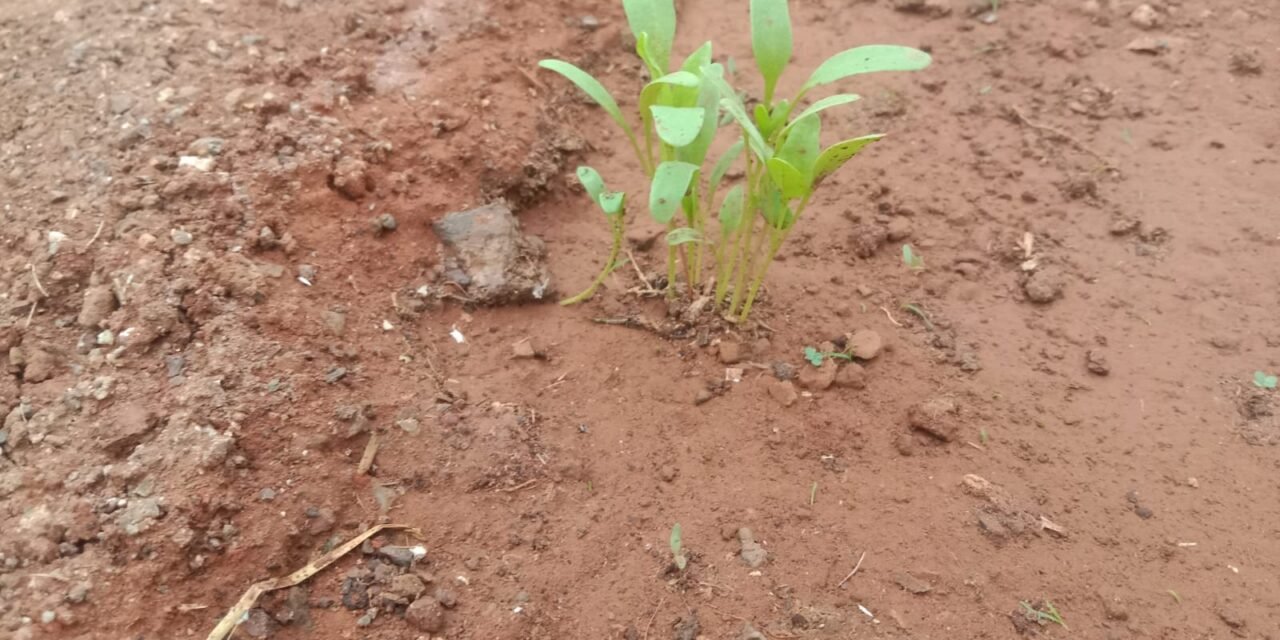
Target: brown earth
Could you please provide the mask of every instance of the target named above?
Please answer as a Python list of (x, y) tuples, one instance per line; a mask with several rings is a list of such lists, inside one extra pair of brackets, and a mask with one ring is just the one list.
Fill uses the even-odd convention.
[[(205, 636), (252, 582), (285, 574), (379, 521), (410, 525), (422, 534), (385, 533), (295, 590), (266, 595), (235, 637), (320, 638), (755, 638), (870, 637), (1278, 638), (1280, 631), (1280, 435), (1275, 394), (1253, 386), (1254, 370), (1280, 370), (1280, 222), (1277, 8), (1269, 2), (1072, 0), (795, 2), (795, 78), (847, 45), (882, 41), (928, 47), (936, 64), (918, 75), (869, 76), (849, 86), (865, 99), (828, 122), (829, 131), (892, 134), (830, 182), (781, 256), (750, 328), (705, 322), (665, 335), (591, 320), (630, 317), (679, 327), (625, 266), (590, 304), (473, 307), (466, 287), (436, 284), (450, 269), (430, 224), (448, 213), (505, 198), (544, 247), (560, 295), (586, 285), (602, 260), (609, 230), (572, 185), (572, 166), (588, 161), (632, 193), (643, 190), (623, 142), (602, 114), (534, 64), (548, 55), (579, 62), (624, 96), (642, 83), (618, 3), (590, 0), (538, 3), (435, 0), (71, 0), (0, 5), (0, 345), (9, 357), (0, 381), (0, 638), (165, 638)], [(681, 53), (707, 38), (749, 71), (745, 2), (681, 1)], [(806, 371), (802, 348), (873, 330), (885, 344), (861, 369)], [(689, 568), (673, 571), (667, 535), (680, 522)], [(906, 270), (896, 248), (909, 240), (926, 259), (924, 271)], [(1067, 627), (1030, 620), (1021, 604), (1060, 611)], [(640, 271), (661, 269), (660, 251), (636, 248)], [(357, 472), (375, 431), (377, 452), (367, 474)], [(637, 217), (633, 239), (658, 231)], [(425, 545), (423, 560), (397, 545)]]

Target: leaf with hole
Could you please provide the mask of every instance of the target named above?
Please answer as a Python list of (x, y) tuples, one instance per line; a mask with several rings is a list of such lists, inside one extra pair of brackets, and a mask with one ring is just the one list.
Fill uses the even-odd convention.
[(652, 179), (649, 205), (651, 216), (658, 222), (664, 224), (669, 223), (680, 206), (698, 167), (689, 163), (674, 161), (669, 161), (659, 164)]
[(639, 41), (641, 33), (646, 34), (646, 49), (653, 66), (657, 66), (657, 75), (667, 72), (676, 30), (676, 13), (673, 0), (623, 0), (623, 6), (630, 28)]
[(777, 81), (787, 65), (792, 54), (792, 30), (788, 7), (788, 0), (750, 0), (750, 12), (752, 47), (758, 68), (764, 80), (766, 103), (771, 103)]
[(603, 108), (628, 136), (632, 135), (631, 130), (613, 97), (601, 83), (588, 73), (569, 63), (563, 61), (548, 59), (539, 62), (539, 66), (558, 73), (576, 85)]
[(650, 107), (656, 131), (663, 142), (674, 147), (682, 147), (688, 145), (696, 139), (701, 131), (706, 111), (703, 107), (672, 107), (655, 105)]
[(848, 161), (856, 155), (866, 146), (884, 137), (884, 134), (872, 134), (867, 136), (846, 140), (835, 144), (822, 151), (815, 165), (813, 183), (817, 184), (840, 168)]
[(930, 55), (915, 48), (893, 45), (867, 45), (849, 49), (835, 55), (824, 62), (813, 72), (800, 91), (802, 95), (813, 88), (856, 75), (874, 72), (889, 71), (906, 71), (923, 69), (931, 63)]

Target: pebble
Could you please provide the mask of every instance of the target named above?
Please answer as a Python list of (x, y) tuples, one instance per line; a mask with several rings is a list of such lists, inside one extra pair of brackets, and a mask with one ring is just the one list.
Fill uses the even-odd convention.
[(405, 612), (405, 620), (412, 626), (422, 631), (430, 633), (437, 633), (443, 630), (445, 626), (445, 612), (441, 604), (434, 598), (419, 598), (409, 605)]
[(664, 482), (668, 482), (669, 483), (674, 481), (678, 475), (678, 469), (671, 465), (663, 465), (660, 471), (660, 476)]
[(382, 213), (374, 218), (372, 223), (376, 231), (380, 233), (393, 231), (397, 229), (398, 224), (394, 216), (389, 213)]
[(415, 418), (407, 418), (396, 421), (396, 423), (402, 430), (411, 435), (418, 435), (420, 432), (420, 422)]
[(264, 502), (271, 502), (276, 498), (277, 494), (273, 489), (269, 488), (264, 488), (259, 492), (258, 496), (258, 500)]
[(957, 418), (958, 408), (952, 400), (942, 397), (936, 397), (917, 404), (910, 408), (908, 414), (909, 423), (911, 428), (925, 433), (944, 442), (952, 442), (958, 434), (959, 426)]
[(883, 348), (883, 339), (876, 331), (865, 329), (854, 331), (847, 339), (847, 349), (852, 356), (861, 360), (871, 360), (878, 356)]
[(342, 380), (348, 373), (346, 368), (338, 366), (335, 366), (328, 371), (325, 376), (325, 382), (329, 384), (334, 384)]
[(393, 564), (400, 567), (410, 567), (416, 557), (412, 547), (389, 545), (378, 550), (378, 554), (389, 561)]
[(767, 387), (768, 393), (774, 400), (785, 407), (789, 407), (793, 405), (799, 397), (794, 384), (789, 380), (776, 380), (769, 382)]
[(795, 367), (789, 363), (778, 361), (771, 364), (771, 371), (776, 379), (782, 381), (787, 381), (792, 380), (796, 377)]
[(1141, 29), (1148, 30), (1158, 27), (1161, 21), (1161, 16), (1153, 7), (1148, 4), (1140, 4), (1130, 13), (1129, 18), (1130, 22)]
[(49, 610), (44, 610), (41, 615), (41, 622), (44, 624), (51, 624), (57, 619), (57, 615), (55, 611)]
[(1024, 283), (1023, 288), (1029, 300), (1038, 304), (1047, 304), (1062, 296), (1065, 285), (1060, 274), (1053, 269), (1045, 269), (1034, 272)]
[(1091, 349), (1086, 354), (1086, 366), (1088, 371), (1094, 375), (1103, 376), (1107, 376), (1110, 372), (1110, 366), (1105, 352), (1098, 349)]
[(82, 306), (76, 322), (81, 326), (87, 328), (95, 328), (111, 314), (116, 308), (116, 296), (109, 285), (96, 285), (88, 288), (84, 291)]
[(305, 279), (309, 283), (316, 284), (317, 270), (315, 266), (307, 264), (298, 265), (298, 277)]
[(738, 536), (740, 544), (740, 557), (750, 568), (758, 568), (764, 564), (768, 558), (768, 552), (754, 540), (753, 532), (748, 527), (743, 527), (738, 530)]
[(190, 245), (194, 240), (193, 236), (190, 232), (180, 229), (174, 229), (170, 231), (170, 238), (176, 245), (183, 246)]
[(580, 18), (580, 25), (582, 29), (589, 31), (593, 31), (599, 28), (600, 24), (599, 19), (592, 15), (585, 15)]
[(908, 572), (903, 571), (895, 574), (894, 579), (899, 586), (910, 593), (917, 595), (922, 595), (932, 591), (932, 586), (926, 582), (914, 576)]
[(165, 357), (166, 374), (170, 378), (175, 378), (182, 375), (185, 367), (185, 357), (181, 355), (170, 355)]
[(76, 604), (82, 603), (86, 601), (89, 593), (89, 585), (86, 583), (77, 583), (69, 588), (66, 596), (66, 600), (71, 603)]
[(364, 614), (356, 620), (356, 627), (367, 627), (371, 625), (376, 618), (378, 610), (376, 608), (370, 609)]

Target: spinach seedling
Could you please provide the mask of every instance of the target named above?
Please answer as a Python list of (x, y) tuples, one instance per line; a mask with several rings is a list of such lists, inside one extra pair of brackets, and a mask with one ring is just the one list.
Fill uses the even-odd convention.
[(687, 558), (684, 553), (682, 546), (682, 531), (680, 523), (675, 523), (671, 531), (670, 536), (669, 543), (674, 562), (678, 569), (682, 571), (687, 567)]
[(902, 258), (904, 263), (909, 269), (916, 270), (923, 270), (925, 267), (923, 256), (916, 252), (910, 244), (904, 244), (902, 247)]
[(1057, 624), (1069, 630), (1062, 617), (1052, 602), (1044, 601), (1041, 608), (1034, 607), (1029, 603), (1021, 600), (1020, 605), (1024, 614), (1028, 619), (1041, 624), (1048, 622)]
[[(652, 78), (633, 101), (638, 111), (629, 118), (601, 82), (580, 68), (562, 60), (542, 60), (539, 65), (566, 78), (594, 100), (620, 128), (649, 183), (648, 206), (650, 217), (667, 228), (667, 297), (677, 296), (679, 275), (683, 270), (685, 292), (703, 291), (705, 278), (714, 278), (713, 302), (738, 323), (746, 321), (771, 263), (822, 183), (862, 150), (885, 135), (875, 134), (846, 139), (824, 148), (821, 143), (821, 112), (860, 100), (856, 94), (838, 93), (807, 103), (806, 99), (816, 90), (864, 73), (920, 70), (932, 63), (929, 54), (913, 48), (893, 45), (867, 45), (844, 50), (819, 65), (791, 98), (778, 98), (779, 82), (792, 56), (792, 32), (788, 0), (750, 0), (751, 46), (762, 81), (763, 97), (749, 112), (744, 94), (731, 84), (736, 78), (731, 60), (727, 66), (714, 60), (712, 43), (706, 41), (677, 64), (673, 57), (677, 18), (674, 0), (623, 0), (623, 8), (636, 42), (636, 52)], [(614, 240), (604, 270), (584, 292), (562, 302), (572, 304), (590, 298), (615, 262), (623, 233), (624, 195), (605, 191), (599, 175), (585, 167), (578, 174), (588, 194), (606, 214)], [(737, 138), (720, 157), (710, 161), (707, 154), (723, 128)], [(726, 179), (740, 162), (742, 179), (729, 186)], [(713, 216), (718, 224), (718, 234), (708, 231)]]
[(1269, 375), (1264, 372), (1259, 370), (1254, 373), (1253, 381), (1256, 386), (1263, 389), (1272, 390), (1277, 388), (1278, 379), (1276, 375)]
[(852, 361), (852, 356), (846, 353), (840, 352), (825, 352), (821, 351), (816, 348), (809, 346), (804, 349), (804, 358), (812, 365), (816, 367), (820, 367), (826, 358), (832, 358)]

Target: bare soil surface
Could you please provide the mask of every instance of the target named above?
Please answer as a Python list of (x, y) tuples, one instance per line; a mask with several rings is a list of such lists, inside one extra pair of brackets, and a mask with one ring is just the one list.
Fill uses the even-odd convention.
[[(417, 529), (383, 533), (298, 587), (264, 595), (234, 637), (317, 638), (1280, 638), (1280, 402), (1252, 374), (1280, 370), (1280, 154), (1280, 14), (1273, 2), (1076, 0), (819, 0), (795, 2), (795, 79), (847, 45), (881, 42), (927, 47), (936, 62), (923, 73), (871, 76), (843, 88), (865, 98), (828, 122), (828, 132), (891, 134), (830, 181), (784, 249), (750, 326), (736, 327), (644, 294), (665, 261), (654, 224), (637, 214), (628, 231), (633, 262), (616, 270), (593, 301), (569, 309), (550, 303), (587, 285), (604, 258), (609, 230), (573, 182), (573, 166), (587, 161), (630, 192), (641, 192), (640, 173), (608, 119), (535, 62), (551, 55), (580, 63), (625, 97), (644, 82), (619, 4), (611, 1), (316, 0), (0, 2), (0, 418), (0, 638), (203, 638), (252, 583), (285, 574), (379, 522)], [(745, 2), (681, 1), (680, 53), (707, 39), (751, 73)], [(500, 266), (521, 271), (519, 286), (499, 289), (467, 272), (479, 259), (441, 237), (457, 231), (444, 216), (492, 203), (479, 227), (496, 234)], [(812, 368), (801, 352), (826, 341), (860, 347), (860, 363)], [(689, 567), (675, 571), (667, 536), (679, 522)], [(908, 241), (925, 257), (925, 270), (905, 269), (898, 247)], [(1053, 607), (1065, 626), (1028, 613)]]

